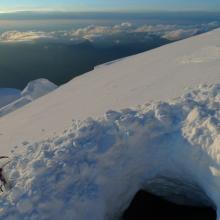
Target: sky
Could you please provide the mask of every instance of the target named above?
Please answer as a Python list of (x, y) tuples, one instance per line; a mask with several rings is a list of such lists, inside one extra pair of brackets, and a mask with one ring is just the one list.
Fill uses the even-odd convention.
[(18, 0), (0, 0), (0, 12), (23, 11), (29, 10), (46, 11), (56, 10), (61, 11), (152, 11), (150, 10), (162, 11), (220, 11), (220, 0)]

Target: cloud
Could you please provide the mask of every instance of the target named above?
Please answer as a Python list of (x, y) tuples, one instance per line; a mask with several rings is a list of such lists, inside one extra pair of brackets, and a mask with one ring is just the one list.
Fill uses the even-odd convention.
[(84, 38), (86, 36), (91, 35), (95, 36), (94, 35), (100, 36), (101, 35), (110, 35), (118, 33), (126, 32), (130, 30), (132, 30), (132, 24), (127, 22), (128, 23), (122, 23), (117, 25), (111, 26), (101, 26), (91, 25), (84, 28), (80, 28), (69, 33), (66, 34), (70, 34), (68, 35), (76, 37), (80, 37)]
[(125, 22), (118, 25), (114, 25), (113, 27), (113, 30), (115, 30), (124, 31), (122, 30), (126, 31), (130, 30), (133, 26), (133, 24), (129, 22)]
[(209, 23), (206, 25), (210, 28), (216, 28), (220, 26), (220, 22), (216, 21), (214, 21)]
[(170, 31), (165, 33), (165, 34), (161, 37), (171, 41), (181, 40), (182, 39), (193, 36), (199, 33), (199, 30), (197, 29), (177, 29), (179, 30)]
[(51, 32), (37, 31), (28, 31), (24, 32), (18, 31), (9, 31), (5, 32), (0, 35), (0, 42), (8, 42), (6, 43), (14, 42), (12, 43), (33, 41), (37, 42), (39, 41), (54, 42), (76, 43), (88, 40), (87, 41), (99, 43), (108, 42), (116, 43), (126, 41), (126, 36), (130, 41), (134, 40), (134, 41), (138, 39), (142, 41), (147, 41), (151, 35), (156, 35), (162, 38), (172, 41), (183, 39), (209, 30), (220, 26), (219, 22), (214, 22), (209, 23), (191, 26), (184, 25), (186, 26), (165, 24), (145, 25), (135, 25), (129, 22), (125, 22), (117, 24), (110, 26), (90, 25), (86, 27), (75, 29), (68, 31), (55, 31)]
[(54, 36), (50, 34), (52, 33), (43, 32), (39, 32), (29, 31), (25, 32), (13, 31), (8, 31), (1, 34), (0, 39), (1, 42), (21, 42), (28, 41), (45, 40), (50, 40), (54, 39)]
[(132, 24), (128, 22), (124, 23), (122, 23), (117, 25), (111, 26), (104, 26), (90, 25), (86, 27), (77, 29), (70, 31), (64, 31), (44, 32), (40, 31), (36, 32), (37, 31), (28, 31), (24, 32), (18, 31), (9, 31), (5, 32), (0, 35), (0, 42), (8, 42), (6, 43), (12, 42), (16, 43), (17, 42), (40, 41), (54, 41), (77, 42), (81, 40), (86, 40), (93, 41), (97, 39), (103, 38), (111, 36), (115, 34), (119, 34), (127, 32), (132, 32), (133, 31), (132, 26)]
[(170, 25), (158, 24), (156, 25), (144, 25), (136, 29), (136, 32), (149, 33), (164, 33), (164, 31), (173, 30), (177, 28), (177, 25)]

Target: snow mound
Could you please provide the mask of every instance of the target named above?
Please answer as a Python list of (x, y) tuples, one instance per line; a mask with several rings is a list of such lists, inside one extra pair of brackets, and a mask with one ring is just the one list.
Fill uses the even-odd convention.
[(18, 109), (31, 102), (40, 97), (45, 95), (54, 90), (58, 87), (47, 79), (38, 79), (28, 83), (28, 84), (22, 92), (20, 92), (20, 96), (19, 96), (10, 102), (7, 102), (10, 104), (5, 105), (1, 108), (0, 109), (0, 117), (5, 115)]
[(24, 98), (24, 96), (28, 97), (27, 96), (34, 100), (52, 91), (58, 87), (53, 83), (46, 79), (39, 79), (29, 82), (25, 89), (21, 92), (21, 93)]
[(58, 136), (49, 138), (43, 141), (32, 144), (25, 142), (26, 150), (20, 155), (14, 156), (5, 170), (13, 186), (12, 190), (2, 193), (0, 201), (0, 219), (5, 220), (12, 219), (21, 220), (25, 219), (32, 220), (39, 219), (44, 220), (48, 219), (83, 220), (114, 220), (119, 218), (125, 208), (127, 208), (133, 197), (138, 190), (143, 189), (165, 197), (177, 203), (212, 206), (220, 208), (220, 145), (220, 84), (210, 86), (204, 85), (170, 102), (155, 102), (134, 108), (117, 111), (108, 111), (103, 118), (95, 119), (88, 119), (84, 121), (73, 121), (73, 125)]
[(16, 89), (4, 88), (0, 88), (0, 108), (19, 98), (20, 96), (21, 91)]

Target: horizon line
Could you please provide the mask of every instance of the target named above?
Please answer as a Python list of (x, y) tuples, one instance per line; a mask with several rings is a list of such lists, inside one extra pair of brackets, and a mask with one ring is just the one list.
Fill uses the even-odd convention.
[(0, 8), (0, 14), (4, 14), (29, 13), (69, 13), (188, 13), (186, 12), (195, 13), (220, 13), (220, 9), (218, 10), (194, 10), (196, 9), (188, 10), (165, 10), (152, 9), (140, 10), (119, 10), (121, 9), (115, 10), (74, 10), (58, 9), (60, 10), (54, 9), (48, 9), (44, 8), (46, 9), (36, 9), (12, 10), (2, 10), (2, 12)]

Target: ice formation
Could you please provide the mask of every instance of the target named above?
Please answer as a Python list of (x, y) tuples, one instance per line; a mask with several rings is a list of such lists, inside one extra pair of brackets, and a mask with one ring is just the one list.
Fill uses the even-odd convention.
[(143, 189), (165, 197), (177, 203), (210, 206), (220, 208), (220, 92), (220, 84), (213, 85), (203, 85), (177, 99), (167, 102), (154, 102), (134, 108), (126, 109), (119, 111), (108, 111), (104, 117), (95, 119), (90, 118), (84, 121), (73, 121), (73, 125), (61, 134), (43, 141), (34, 143), (25, 143), (26, 147), (23, 153), (14, 156), (5, 170), (12, 185), (12, 189), (3, 193), (0, 202), (0, 219), (5, 220), (45, 220), (52, 219), (57, 220), (61, 219), (70, 220), (114, 220), (119, 218), (122, 213), (128, 206), (137, 191)]

